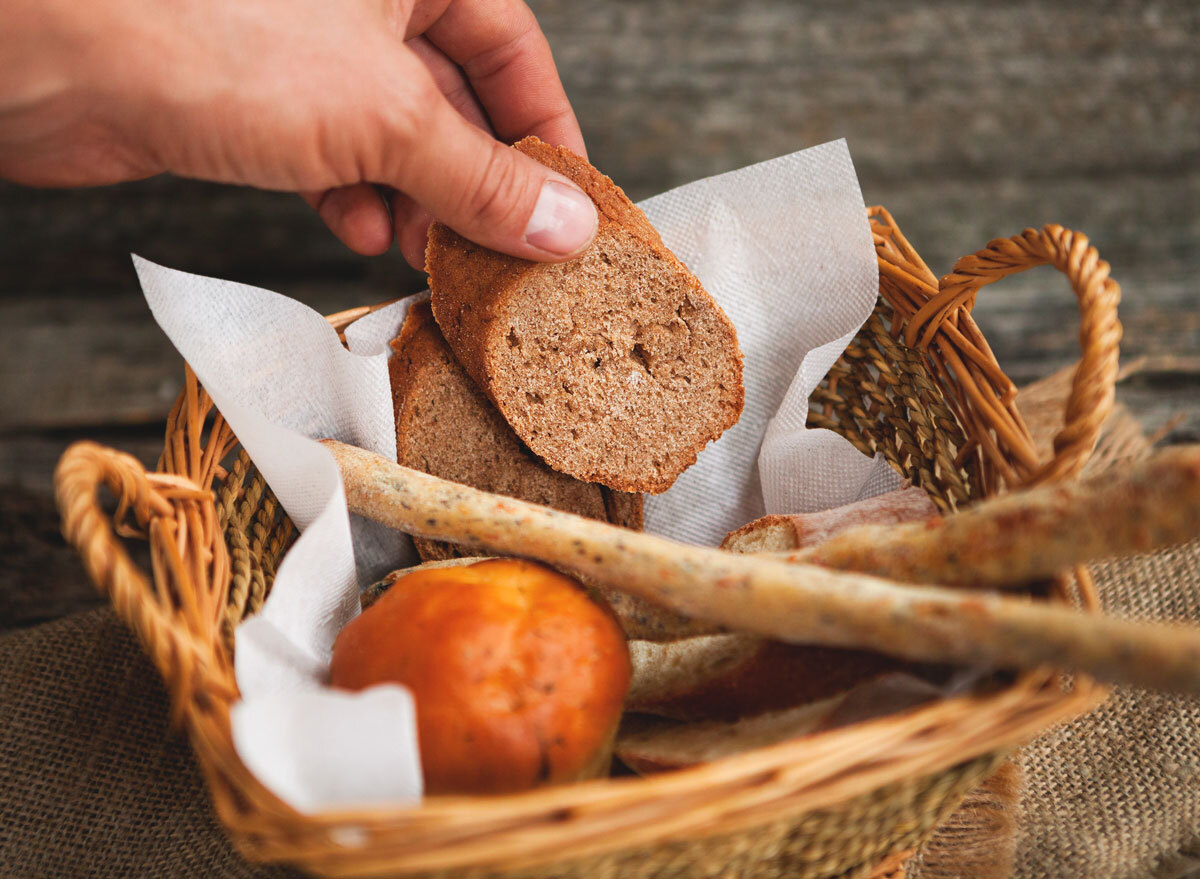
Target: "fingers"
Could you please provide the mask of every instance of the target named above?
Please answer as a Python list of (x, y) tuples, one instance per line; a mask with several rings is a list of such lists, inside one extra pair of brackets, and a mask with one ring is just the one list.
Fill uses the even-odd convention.
[(389, 76), (388, 81), (403, 82), (404, 96), (396, 101), (379, 100), (381, 111), (375, 118), (382, 127), (366, 138), (371, 147), (362, 167), (363, 176), (405, 193), (461, 235), (484, 246), (527, 259), (550, 262), (572, 258), (582, 251), (595, 235), (598, 219), (592, 200), (568, 179), (500, 142), (464, 119), (448, 102), (425, 67), (409, 54), (401, 80)]
[[(395, 44), (394, 51), (373, 54), (361, 73), (357, 109), (335, 125), (315, 129), (320, 153), (334, 158), (345, 167), (336, 176), (380, 184), (401, 192), (463, 236), (486, 247), (530, 260), (559, 261), (574, 258), (590, 244), (599, 223), (592, 200), (568, 179), (502, 143), (481, 128), (477, 111), (470, 122), (459, 110), (472, 114), (465, 84), (459, 83), (434, 52)], [(358, 185), (335, 190), (316, 203), (327, 223), (348, 245), (362, 253), (382, 252), (393, 228), (372, 188)], [(406, 258), (415, 265), (423, 264), (425, 214), (404, 201), (396, 201), (403, 214), (398, 229)], [(444, 86), (452, 93), (454, 105), (441, 90)]]
[[(362, 255), (380, 255), (389, 248), (394, 227), (396, 239), (406, 260), (416, 269), (423, 270), (425, 242), (432, 215), (401, 193), (391, 194), (392, 212), (390, 218), (383, 199), (372, 184), (358, 184), (320, 192), (302, 193), (305, 200), (317, 211), (331, 231), (351, 249)], [(463, 73), (442, 51), (421, 36), (405, 42), (407, 46), (422, 62), (433, 77), (437, 87), (456, 110), (473, 125), (490, 132), (488, 120)]]
[(487, 132), (492, 133), (491, 125), (479, 101), (461, 69), (425, 37), (419, 36), (406, 41), (405, 45), (420, 59), (433, 78), (438, 89), (458, 112), (472, 124)]
[(434, 216), (406, 195), (398, 192), (393, 194), (391, 202), (393, 221), (395, 226), (397, 243), (406, 261), (416, 270), (425, 271), (425, 253), (429, 227), (434, 221)]
[(584, 156), (586, 152), (581, 132), (558, 75), (549, 46), (532, 13), (522, 0), (451, 0), (445, 11), (426, 31), (426, 36), (463, 70), (489, 117), (498, 137), (510, 142), (532, 134), (553, 145), (563, 145)]
[(352, 250), (362, 255), (370, 256), (384, 254), (390, 246), (393, 232), (392, 220), (382, 199), (374, 186), (366, 182), (319, 192), (301, 193), (302, 197), (314, 208), (331, 231)]

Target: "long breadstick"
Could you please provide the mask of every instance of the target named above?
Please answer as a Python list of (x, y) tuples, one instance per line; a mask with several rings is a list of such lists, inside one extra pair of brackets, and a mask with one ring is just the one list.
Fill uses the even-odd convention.
[(694, 617), (782, 640), (874, 649), (917, 660), (981, 663), (999, 667), (1030, 668), (1049, 664), (1086, 671), (1102, 680), (1200, 693), (1200, 631), (1081, 614), (1068, 609), (1016, 599), (928, 587), (902, 586), (871, 576), (685, 545), (433, 478), (361, 449), (326, 441), (342, 471), (350, 510), (390, 526), (433, 538), (487, 546), (493, 551), (539, 559)]
[(1122, 474), (1017, 492), (981, 502), (962, 512), (921, 523), (857, 526), (813, 547), (771, 555), (776, 558), (877, 575), (903, 582), (995, 588), (1022, 586), (1082, 562), (1136, 554), (1200, 537), (1200, 445), (1166, 450)]

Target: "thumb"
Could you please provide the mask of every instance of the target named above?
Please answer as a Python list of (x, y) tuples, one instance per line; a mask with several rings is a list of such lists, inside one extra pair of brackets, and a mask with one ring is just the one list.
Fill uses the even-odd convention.
[(437, 218), (464, 237), (486, 247), (526, 259), (541, 261), (559, 261), (575, 257), (591, 243), (599, 224), (594, 202), (574, 183), (514, 149), (499, 142), (463, 118), (436, 89), (427, 99), (411, 129), (415, 136), (401, 139), (406, 146), (390, 152), (391, 159), (383, 167), (384, 182), (411, 196)]

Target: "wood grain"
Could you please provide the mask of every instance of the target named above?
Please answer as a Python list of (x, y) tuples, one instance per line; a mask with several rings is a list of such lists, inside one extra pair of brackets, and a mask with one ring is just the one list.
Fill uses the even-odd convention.
[[(595, 162), (635, 198), (837, 137), (847, 137), (867, 202), (887, 204), (925, 260), (939, 273), (989, 239), (1053, 221), (1087, 232), (1123, 286), (1124, 358), (1147, 355), (1147, 366), (1120, 386), (1119, 398), (1152, 431), (1183, 415), (1168, 440), (1200, 441), (1200, 161), (1200, 52), (1200, 4), (1187, 0), (1105, 3), (965, 0), (796, 2), (792, 0), (606, 0), (585, 5), (564, 0), (530, 0), (552, 46)], [(50, 471), (24, 458), (53, 458), (69, 436), (96, 434), (151, 443), (180, 381), (178, 359), (153, 323), (137, 291), (130, 251), (181, 269), (249, 282), (292, 295), (325, 312), (384, 299), (425, 286), (396, 253), (365, 260), (344, 248), (296, 196), (166, 178), (88, 190), (35, 190), (0, 183), (0, 486), (26, 486), (18, 518), (47, 515)], [(1074, 361), (1076, 309), (1061, 279), (1046, 269), (1007, 280), (982, 292), (975, 315), (1011, 377), (1023, 384)], [(33, 595), (60, 587), (9, 564), (3, 588)], [(0, 630), (12, 618), (0, 609)]]

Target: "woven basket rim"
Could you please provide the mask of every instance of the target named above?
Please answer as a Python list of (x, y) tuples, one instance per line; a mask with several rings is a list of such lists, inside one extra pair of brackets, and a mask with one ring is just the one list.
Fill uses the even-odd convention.
[[(1066, 692), (1052, 670), (1029, 671), (995, 692), (954, 697), (888, 716), (649, 778), (610, 778), (495, 797), (427, 797), (418, 805), (299, 813), (270, 792), (242, 764), (233, 747), (229, 710), (238, 697), (231, 660), (220, 640), (209, 593), (224, 594), (232, 576), (212, 507), (211, 483), (237, 442), (218, 414), (205, 442), (203, 424), (213, 405), (188, 369), (188, 380), (170, 419), (159, 474), (148, 474), (131, 458), (95, 446), (79, 457), (77, 483), (57, 478), (67, 532), (82, 552), (89, 571), (148, 649), (168, 684), (176, 714), (189, 732), (220, 817), (243, 853), (256, 860), (289, 860), (317, 870), (362, 875), (472, 867), (521, 868), (553, 861), (758, 825), (779, 816), (825, 808), (893, 782), (938, 772), (1029, 738), (1033, 733), (1097, 704), (1105, 690), (1081, 675)], [(1090, 450), (1088, 435), (1115, 379), (1115, 298), (1102, 296), (1111, 283), (1083, 237), (1056, 226), (993, 242), (981, 253), (961, 260), (940, 285), (882, 207), (869, 211), (881, 270), (880, 292), (897, 311), (896, 331), (927, 347), (936, 364), (944, 326), (960, 338), (970, 355), (947, 367), (953, 378), (979, 385), (955, 409), (971, 435), (981, 481), (987, 488), (1065, 478), (1077, 473)], [(1068, 275), (1085, 311), (1084, 362), (1052, 462), (1031, 462), (1021, 447), (1024, 426), (1013, 402), (1014, 392), (968, 314), (978, 286), (1039, 261), (1052, 262)], [(111, 542), (111, 525), (91, 509), (98, 482), (107, 482), (122, 503), (115, 520), (130, 518), (151, 537), (157, 575), (153, 584)], [(381, 306), (368, 306), (329, 316), (337, 330)], [(196, 607), (174, 607), (170, 594), (191, 589)], [(1079, 583), (1082, 604), (1095, 608), (1084, 576)], [(972, 402), (993, 421), (981, 422)], [(346, 833), (363, 843), (348, 847)]]

